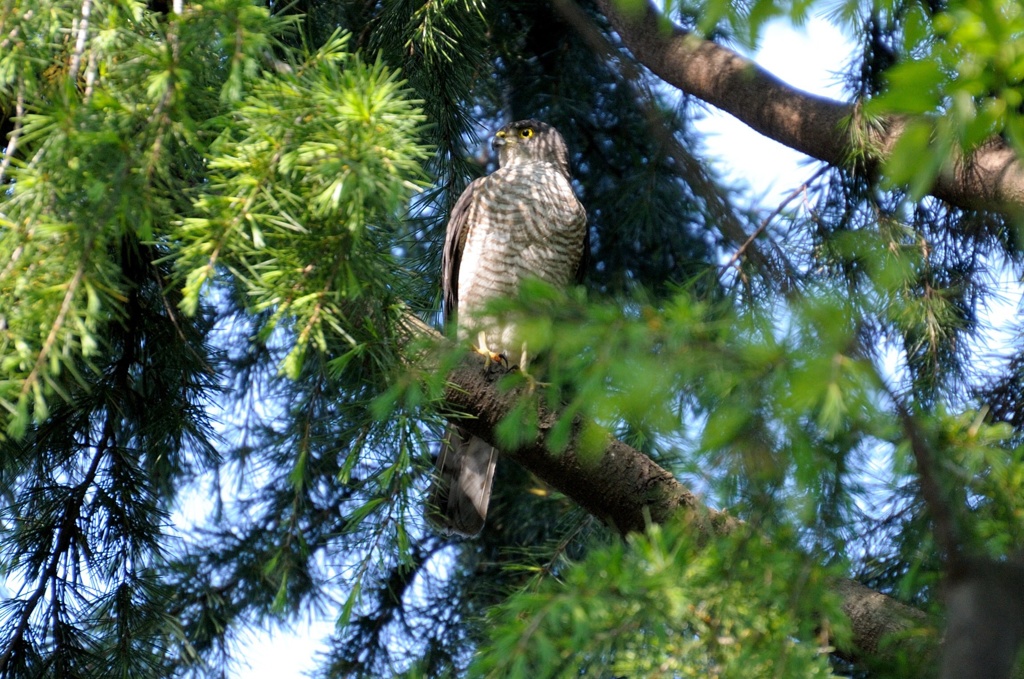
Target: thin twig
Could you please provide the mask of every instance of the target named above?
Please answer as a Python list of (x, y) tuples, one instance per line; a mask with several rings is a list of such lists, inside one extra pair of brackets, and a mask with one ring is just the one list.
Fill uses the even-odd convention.
[(8, 664), (21, 644), (28, 629), (31, 616), (46, 593), (49, 581), (57, 579), (60, 561), (71, 547), (75, 530), (75, 524), (81, 516), (81, 510), (88, 490), (94, 484), (101, 460), (113, 444), (114, 435), (112, 414), (108, 413), (102, 438), (99, 442), (89, 468), (82, 480), (74, 489), (74, 501), (66, 509), (57, 534), (55, 545), (45, 568), (39, 576), (37, 586), (25, 602), (14, 631), (10, 637), (7, 646), (0, 657), (0, 675), (4, 674)]
[(81, 64), (81, 58), (84, 53), (88, 36), (89, 22), (91, 11), (92, 0), (84, 0), (82, 5), (81, 18), (78, 28), (75, 49), (70, 63), (68, 80), (73, 84), (76, 82)]
[(24, 118), (24, 91), (25, 89), (23, 76), (19, 75), (18, 82), (18, 89), (15, 108), (15, 125), (4, 153), (3, 159), (0, 162), (0, 184), (2, 186), (5, 174), (17, 149), (18, 143), (22, 129), (22, 122)]
[(32, 387), (57, 339), (58, 332), (63, 326), (66, 317), (71, 308), (74, 296), (84, 276), (86, 264), (90, 255), (92, 243), (90, 242), (86, 247), (75, 273), (70, 281), (58, 314), (38, 355), (36, 361), (21, 390), (20, 397), (24, 397)]
[(724, 274), (744, 253), (747, 249), (778, 215), (796, 198), (806, 192), (813, 181), (826, 171), (829, 167), (825, 166), (820, 169), (806, 181), (792, 191), (769, 215), (764, 218), (756, 229), (732, 256), (728, 262), (720, 268), (720, 276)]

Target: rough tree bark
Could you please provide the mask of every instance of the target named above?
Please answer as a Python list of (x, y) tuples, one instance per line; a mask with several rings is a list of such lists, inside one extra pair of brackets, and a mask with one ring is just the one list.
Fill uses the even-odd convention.
[[(538, 428), (535, 436), (514, 449), (503, 449), (503, 453), (576, 502), (596, 517), (623, 534), (643, 529), (647, 522), (663, 523), (673, 517), (686, 521), (700, 534), (729, 531), (739, 525), (739, 521), (726, 513), (705, 506), (669, 472), (642, 453), (611, 437), (600, 455), (579, 455), (579, 421), (565, 450), (553, 455), (545, 445), (547, 433), (555, 422), (555, 414), (538, 405)], [(879, 645), (885, 636), (909, 630), (925, 621), (923, 613), (852, 580), (842, 580), (833, 584), (853, 630), (852, 647), (839, 649), (839, 654), (848, 659), (883, 659), (904, 649), (899, 643)], [(445, 393), (445, 405), (454, 414), (451, 419), (486, 441), (494, 443), (496, 426), (510, 414), (524, 396), (521, 390), (500, 390), (476, 360), (469, 360), (449, 374), (449, 385)]]
[[(854, 158), (873, 157), (876, 163), (887, 155), (905, 128), (906, 118), (890, 117), (859, 128), (855, 120), (856, 105), (813, 95), (788, 85), (753, 62), (720, 45), (701, 38), (671, 23), (650, 2), (630, 3), (631, 12), (625, 11), (617, 0), (598, 0), (597, 4), (633, 55), (663, 81), (728, 113), (760, 133), (798, 151), (837, 167), (850, 167)], [(963, 209), (1003, 210), (1016, 213), (1024, 210), (1024, 166), (1011, 147), (996, 137), (968, 155), (957, 159), (950, 172), (941, 174), (929, 193)]]

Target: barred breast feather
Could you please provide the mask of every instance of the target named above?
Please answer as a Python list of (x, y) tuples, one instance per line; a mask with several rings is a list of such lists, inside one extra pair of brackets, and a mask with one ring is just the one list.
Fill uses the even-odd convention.
[[(468, 320), (493, 298), (516, 295), (523, 279), (534, 277), (556, 286), (566, 287), (574, 280), (583, 251), (586, 226), (585, 211), (573, 193), (570, 182), (552, 163), (534, 162), (500, 169), (485, 179), (477, 190), (477, 197), (471, 213), (459, 271), (458, 316)], [(486, 328), (491, 351), (514, 353), (518, 347), (504, 345), (514, 333), (508, 328)], [(465, 336), (466, 324), (460, 322), (460, 335)], [(486, 319), (477, 319), (477, 323), (486, 326)]]

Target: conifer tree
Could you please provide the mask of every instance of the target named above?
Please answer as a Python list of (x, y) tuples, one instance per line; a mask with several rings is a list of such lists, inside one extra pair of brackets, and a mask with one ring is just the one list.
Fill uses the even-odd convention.
[[(1024, 12), (1010, 0), (891, 1), (831, 5), (770, 0), (653, 5), (615, 0), (253, 3), (245, 0), (135, 4), (121, 0), (10, 0), (0, 4), (0, 566), (0, 677), (222, 676), (247, 629), (325, 614), (339, 622), (318, 670), (321, 677), (378, 676), (1011, 676), (1022, 634), (1021, 351), (990, 359), (984, 310), (1005, 292), (994, 281), (1020, 277), (1024, 134), (1020, 115)], [(483, 142), (502, 122), (535, 116), (559, 128), (572, 152), (576, 191), (587, 209), (592, 243), (585, 285), (564, 293), (533, 284), (491, 310), (515, 321), (538, 358), (535, 382), (514, 371), (495, 380), (465, 348), (441, 339), (437, 273), (447, 214), (467, 183), (495, 167)], [(692, 122), (707, 103), (815, 159), (797, 204), (755, 207), (711, 170)], [(428, 528), (421, 508), (442, 429), (453, 419), (503, 450), (487, 527), (477, 540), (451, 541)], [(739, 55), (776, 16), (798, 23), (824, 10), (857, 41), (844, 102), (798, 92)]]

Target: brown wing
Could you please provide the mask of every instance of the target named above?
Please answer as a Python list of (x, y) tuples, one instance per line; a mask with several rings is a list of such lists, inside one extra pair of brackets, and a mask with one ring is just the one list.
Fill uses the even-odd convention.
[(445, 326), (450, 326), (455, 320), (458, 304), (459, 271), (461, 259), (469, 229), (469, 216), (477, 191), (488, 178), (482, 177), (470, 183), (459, 197), (449, 216), (442, 258), (442, 268), (441, 275), (443, 314)]
[(584, 211), (584, 234), (582, 250), (580, 258), (577, 264), (574, 280), (576, 284), (581, 285), (585, 282), (586, 275), (589, 269), (591, 257), (590, 250), (590, 240), (589, 225), (586, 221), (586, 214)]

